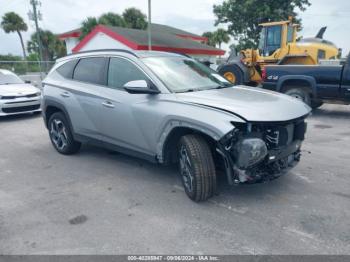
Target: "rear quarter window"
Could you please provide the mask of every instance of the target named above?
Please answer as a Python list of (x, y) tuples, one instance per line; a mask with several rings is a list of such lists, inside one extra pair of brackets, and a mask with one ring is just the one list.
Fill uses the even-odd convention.
[(71, 60), (73, 61), (69, 61), (60, 66), (56, 71), (62, 76), (65, 78), (72, 79), (73, 75), (73, 72), (76, 65), (78, 61), (79, 60)]

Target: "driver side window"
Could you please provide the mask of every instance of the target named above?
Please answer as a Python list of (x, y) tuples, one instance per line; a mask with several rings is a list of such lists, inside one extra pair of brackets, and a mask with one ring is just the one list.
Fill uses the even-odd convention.
[(110, 60), (108, 72), (108, 87), (118, 89), (122, 89), (125, 84), (131, 81), (142, 80), (149, 82), (149, 81), (146, 75), (135, 65), (131, 62), (125, 59), (121, 58), (112, 57)]

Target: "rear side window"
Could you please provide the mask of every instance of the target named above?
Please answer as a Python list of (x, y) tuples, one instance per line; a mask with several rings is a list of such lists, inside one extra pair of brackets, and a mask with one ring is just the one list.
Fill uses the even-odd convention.
[(79, 61), (75, 68), (73, 78), (75, 80), (86, 82), (88, 83), (104, 85), (106, 83), (106, 79), (105, 68), (107, 59), (102, 57), (96, 57), (92, 58), (84, 58)]
[(57, 72), (62, 76), (69, 79), (72, 79), (73, 75), (73, 71), (75, 67), (76, 63), (77, 65), (78, 60), (74, 60), (65, 63), (57, 69)]

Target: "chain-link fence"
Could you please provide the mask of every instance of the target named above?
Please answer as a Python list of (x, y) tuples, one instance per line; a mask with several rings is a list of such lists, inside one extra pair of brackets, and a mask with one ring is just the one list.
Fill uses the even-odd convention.
[(51, 69), (55, 62), (53, 61), (1, 61), (0, 59), (0, 69), (5, 69), (11, 71), (15, 73), (19, 76), (25, 81), (29, 82), (38, 87), (41, 88), (41, 80), (46, 76), (47, 72)]

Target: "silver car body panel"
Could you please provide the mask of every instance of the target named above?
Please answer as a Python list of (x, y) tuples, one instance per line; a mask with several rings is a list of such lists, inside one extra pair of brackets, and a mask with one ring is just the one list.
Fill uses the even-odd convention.
[[(44, 82), (44, 100), (51, 100), (61, 104), (68, 112), (74, 133), (99, 140), (148, 155), (152, 156), (162, 163), (164, 159), (164, 145), (168, 136), (174, 128), (183, 127), (190, 128), (206, 134), (217, 141), (229, 132), (234, 129), (234, 123), (244, 123), (248, 121), (289, 121), (309, 114), (310, 108), (301, 102), (287, 96), (255, 88), (237, 87), (187, 93), (171, 93), (159, 78), (134, 55), (124, 52), (101, 51), (73, 55), (60, 59), (50, 72)], [(158, 95), (142, 94), (131, 94), (121, 89), (113, 89), (102, 86), (67, 79), (58, 74), (55, 70), (65, 62), (74, 59), (94, 56), (121, 57), (132, 62), (145, 73), (160, 91)], [(179, 56), (174, 54), (158, 52), (135, 52), (140, 57), (147, 56)]]
[(249, 122), (277, 122), (295, 119), (306, 115), (310, 112), (310, 108), (304, 103), (294, 98), (278, 93), (257, 88), (242, 86), (234, 86), (236, 87), (214, 90), (177, 94), (180, 99), (192, 103), (200, 104), (228, 111), (238, 115)]

